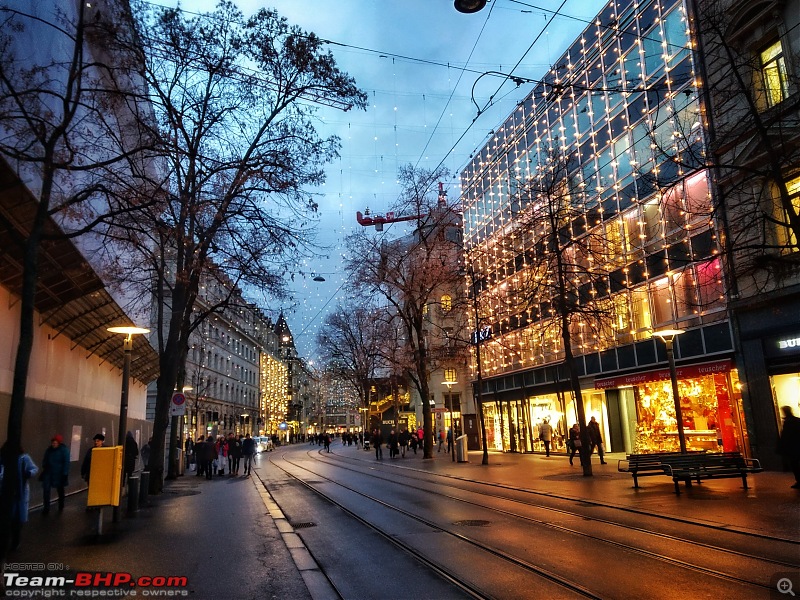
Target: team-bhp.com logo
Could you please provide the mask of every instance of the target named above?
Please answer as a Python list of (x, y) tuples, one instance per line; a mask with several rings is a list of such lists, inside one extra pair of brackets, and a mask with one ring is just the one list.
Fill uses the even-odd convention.
[(80, 572), (64, 574), (55, 574), (51, 572), (23, 572), (4, 572), (3, 577), (6, 597), (23, 598), (92, 597), (175, 597), (188, 596), (188, 579), (184, 576), (135, 576), (127, 572)]

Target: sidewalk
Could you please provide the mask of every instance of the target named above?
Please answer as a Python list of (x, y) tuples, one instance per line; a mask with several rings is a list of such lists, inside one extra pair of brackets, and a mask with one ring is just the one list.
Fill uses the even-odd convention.
[(149, 503), (133, 515), (126, 515), (127, 499), (123, 498), (120, 523), (111, 524), (111, 508), (105, 509), (104, 534), (96, 536), (97, 511), (85, 509), (86, 491), (68, 496), (64, 513), (59, 513), (53, 506), (48, 516), (43, 516), (39, 507), (32, 507), (28, 522), (23, 526), (21, 547), (9, 554), (7, 572), (28, 570), (32, 574), (74, 576), (76, 572), (103, 573), (130, 573), (133, 580), (142, 577), (186, 577), (186, 584), (167, 586), (178, 596), (192, 596), (196, 598), (311, 598), (307, 587), (281, 535), (261, 493), (264, 489), (257, 477), (216, 477), (211, 482), (189, 472), (175, 481), (167, 481), (163, 494), (149, 497)]

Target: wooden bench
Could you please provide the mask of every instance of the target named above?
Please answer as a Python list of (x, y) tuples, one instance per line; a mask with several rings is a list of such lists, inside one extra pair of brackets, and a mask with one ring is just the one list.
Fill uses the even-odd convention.
[(708, 453), (704, 451), (693, 451), (685, 453), (660, 453), (628, 455), (625, 460), (619, 460), (618, 471), (631, 473), (634, 480), (634, 488), (638, 488), (638, 477), (665, 475), (673, 478), (676, 494), (680, 494), (679, 482), (683, 481), (690, 487), (693, 480), (701, 484), (702, 479), (742, 477), (743, 485), (747, 490), (747, 474), (763, 471), (758, 460), (744, 458), (739, 452), (717, 453)]
[(663, 461), (665, 473), (673, 478), (676, 494), (680, 494), (679, 482), (684, 481), (689, 488), (695, 480), (699, 485), (702, 479), (741, 477), (744, 489), (748, 489), (747, 474), (763, 471), (757, 459), (747, 459), (737, 452), (728, 452), (726, 453), (706, 453), (677, 455), (671, 456)]
[[(681, 453), (650, 453), (646, 454), (632, 454), (627, 456), (625, 460), (618, 460), (618, 472), (628, 472), (632, 474), (634, 483), (634, 488), (638, 488), (638, 478), (642, 477), (660, 475), (667, 475), (664, 461), (673, 456), (681, 456)], [(696, 452), (691, 453), (696, 455)]]

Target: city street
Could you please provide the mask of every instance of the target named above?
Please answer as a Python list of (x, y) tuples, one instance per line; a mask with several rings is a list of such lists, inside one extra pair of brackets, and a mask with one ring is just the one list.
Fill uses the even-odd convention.
[(650, 477), (635, 491), (629, 475), (617, 472), (614, 456), (604, 465), (594, 464), (594, 477), (586, 478), (562, 456), (491, 454), (489, 466), (480, 465), (480, 453), (471, 453), (471, 463), (454, 463), (444, 452), (427, 461), (410, 452), (403, 458), (376, 460), (374, 451), (342, 446), (337, 439), (330, 454), (315, 445), (298, 444), (259, 455), (256, 477), (201, 479), (190, 473), (169, 484), (164, 494), (97, 538), (91, 534), (94, 515), (84, 510), (85, 494), (71, 496), (65, 514), (44, 517), (35, 509), (25, 529), (21, 548), (10, 557), (19, 564), (54, 563), (66, 572), (130, 573), (134, 582), (139, 577), (186, 576), (187, 586), (167, 588), (197, 598), (333, 597), (350, 598), (644, 598), (675, 598), (677, 581), (697, 598), (778, 598), (777, 581), (787, 579), (800, 587), (800, 504), (788, 473), (760, 473), (749, 477), (749, 491), (736, 479), (703, 482), (676, 496), (669, 477)]

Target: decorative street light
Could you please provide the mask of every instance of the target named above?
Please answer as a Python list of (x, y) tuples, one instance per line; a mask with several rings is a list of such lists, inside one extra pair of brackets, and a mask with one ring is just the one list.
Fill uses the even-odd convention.
[(673, 398), (675, 406), (675, 410), (680, 448), (681, 453), (687, 452), (680, 401), (674, 357), (673, 344), (675, 337), (683, 333), (685, 330), (677, 329), (666, 329), (668, 330), (653, 331), (652, 335), (658, 337), (665, 343), (669, 367)]
[(453, 397), (451, 391), (453, 385), (457, 384), (457, 381), (451, 380), (446, 380), (441, 383), (447, 386), (448, 390), (450, 414), (450, 447), (452, 458), (452, 462), (455, 462), (455, 419), (453, 409)]
[(477, 12), (481, 10), (486, 6), (487, 0), (455, 0), (454, 3), (455, 9), (459, 12), (466, 13), (468, 14)]
[[(123, 476), (120, 477), (121, 485), (124, 488), (125, 481), (124, 476), (125, 452), (125, 436), (127, 429), (127, 421), (130, 373), (133, 338), (134, 335), (145, 334), (150, 333), (149, 329), (132, 326), (119, 326), (107, 328), (110, 333), (116, 333), (125, 335), (123, 346), (124, 354), (122, 387), (120, 407), (118, 436), (122, 450), (122, 462)], [(119, 507), (115, 505), (113, 513), (113, 522), (119, 521)]]

